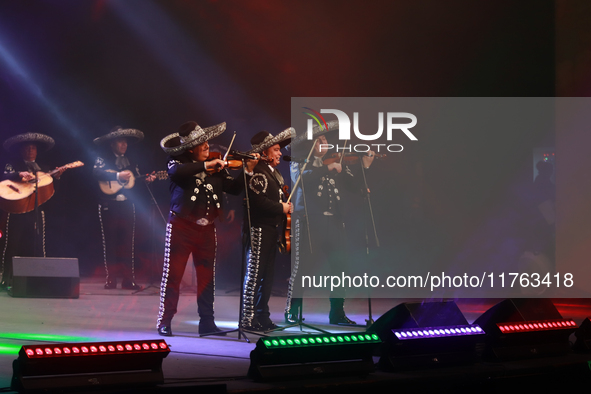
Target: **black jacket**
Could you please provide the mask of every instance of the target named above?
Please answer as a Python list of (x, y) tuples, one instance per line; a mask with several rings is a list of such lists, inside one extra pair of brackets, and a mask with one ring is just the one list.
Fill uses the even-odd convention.
[[(212, 221), (219, 215), (223, 205), (223, 192), (238, 195), (244, 188), (243, 173), (234, 178), (225, 170), (210, 174), (205, 172), (204, 162), (195, 162), (185, 156), (169, 156), (168, 163), (168, 173), (170, 181), (169, 188), (171, 196), (170, 210), (182, 217), (199, 219), (205, 217)], [(206, 205), (209, 200), (209, 211)]]
[(284, 193), (282, 189), (283, 184), (277, 176), (278, 170), (272, 171), (267, 163), (260, 161), (255, 168), (251, 177), (249, 177), (249, 184), (248, 193), (250, 206), (251, 222), (253, 226), (267, 225), (276, 226), (280, 224), (284, 218), (282, 201), (283, 203)]

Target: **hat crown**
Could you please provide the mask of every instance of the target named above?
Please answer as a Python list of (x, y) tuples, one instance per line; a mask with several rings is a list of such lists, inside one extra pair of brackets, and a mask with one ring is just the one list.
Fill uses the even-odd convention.
[(178, 130), (178, 132), (179, 136), (184, 137), (188, 136), (188, 135), (198, 127), (197, 123), (193, 121), (188, 121), (180, 126)]
[(264, 130), (259, 132), (252, 137), (250, 142), (252, 146), (258, 145), (265, 141), (265, 139), (274, 137), (267, 131)]

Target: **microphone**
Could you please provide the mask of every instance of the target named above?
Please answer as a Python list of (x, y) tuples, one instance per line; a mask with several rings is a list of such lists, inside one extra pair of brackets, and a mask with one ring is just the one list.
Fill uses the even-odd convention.
[(305, 163), (309, 160), (303, 159), (292, 158), (291, 156), (287, 155), (283, 156), (283, 158), (284, 161), (289, 161), (297, 163)]
[(237, 159), (247, 159), (256, 160), (256, 158), (255, 156), (244, 153), (239, 152), (234, 150), (230, 150), (230, 155)]

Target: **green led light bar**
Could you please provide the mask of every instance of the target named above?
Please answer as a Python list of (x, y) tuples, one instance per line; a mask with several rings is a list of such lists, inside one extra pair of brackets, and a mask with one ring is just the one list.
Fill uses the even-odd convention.
[(262, 344), (268, 349), (273, 349), (295, 347), (307, 347), (326, 346), (361, 343), (381, 343), (380, 338), (374, 333), (367, 333), (329, 334), (319, 335), (285, 336), (262, 339)]

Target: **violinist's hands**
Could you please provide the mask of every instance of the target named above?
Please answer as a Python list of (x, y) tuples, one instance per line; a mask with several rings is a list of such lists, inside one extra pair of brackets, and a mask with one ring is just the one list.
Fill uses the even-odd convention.
[(155, 171), (151, 172), (153, 173), (147, 175), (145, 179), (146, 182), (149, 183), (153, 182), (156, 178)]
[[(220, 170), (224, 169), (225, 165), (225, 162), (220, 159), (213, 159), (213, 160), (205, 162), (205, 164), (204, 165), (206, 170), (216, 170), (216, 169)], [(219, 164), (219, 168), (218, 166)]]
[(283, 205), (283, 213), (285, 214), (294, 212), (293, 211), (293, 206), (291, 202), (287, 203), (282, 203), (284, 202), (280, 203)]
[(366, 152), (368, 153), (362, 157), (363, 164), (365, 169), (368, 169), (371, 165), (372, 164), (374, 159), (375, 159), (375, 152), (370, 150), (370, 151)]
[(251, 155), (255, 156), (256, 160), (248, 159), (246, 161), (247, 172), (252, 173), (259, 161), (261, 156), (257, 153), (254, 153)]
[(20, 176), (23, 182), (26, 182), (34, 179), (35, 178), (34, 174), (33, 174), (29, 172), (25, 171), (23, 172), (19, 172), (19, 176)]
[(118, 180), (123, 183), (127, 183), (131, 178), (132, 174), (131, 171), (127, 170), (125, 170), (118, 173)]
[(335, 162), (327, 165), (327, 167), (329, 171), (336, 170), (338, 174), (339, 173), (342, 171), (342, 165), (339, 163)]

